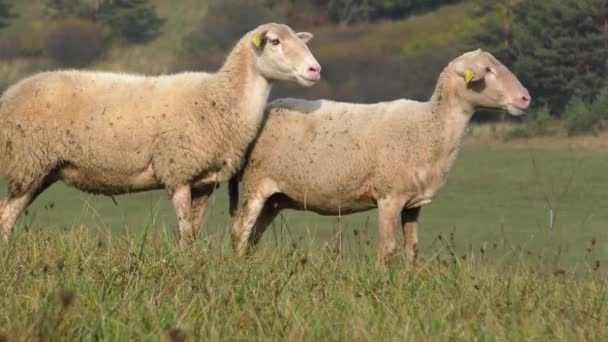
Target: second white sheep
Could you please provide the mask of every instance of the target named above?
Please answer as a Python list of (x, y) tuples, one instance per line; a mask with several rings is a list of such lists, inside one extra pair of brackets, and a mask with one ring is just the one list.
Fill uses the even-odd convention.
[[(421, 207), (431, 202), (444, 183), (458, 151), (465, 128), (476, 109), (485, 108), (504, 110), (513, 115), (520, 115), (528, 108), (531, 100), (529, 93), (509, 70), (489, 53), (479, 50), (466, 53), (452, 61), (441, 73), (434, 93), (428, 102), (402, 100), (373, 104), (360, 104), (290, 99), (277, 100), (267, 107), (269, 115), (242, 173), (243, 199), (232, 229), (232, 237), (239, 254), (244, 254), (250, 243), (257, 243), (264, 231), (281, 209), (287, 208), (310, 211), (330, 215), (340, 215), (379, 208), (380, 258), (385, 261), (396, 249), (394, 222), (400, 217), (404, 235), (406, 257), (411, 262), (415, 261), (417, 250), (417, 221)], [(234, 179), (230, 182), (232, 214), (236, 206), (238, 194), (238, 180)]]

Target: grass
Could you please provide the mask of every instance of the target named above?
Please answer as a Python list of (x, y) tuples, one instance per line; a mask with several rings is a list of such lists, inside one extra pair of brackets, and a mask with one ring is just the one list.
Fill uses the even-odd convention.
[(567, 272), (553, 272), (535, 265), (514, 262), (507, 266), (497, 266), (491, 257), (471, 252), (465, 260), (452, 256), (448, 243), (433, 248), (433, 256), (427, 255), (415, 272), (407, 273), (399, 260), (387, 267), (379, 266), (373, 258), (351, 258), (337, 254), (330, 249), (284, 246), (277, 249), (263, 249), (246, 260), (236, 258), (227, 244), (212, 236), (182, 253), (176, 252), (171, 238), (159, 231), (104, 240), (93, 236), (87, 230), (68, 231), (40, 231), (17, 238), (9, 247), (1, 249), (0, 280), (0, 334), (11, 340), (160, 340), (166, 338), (176, 341), (185, 336), (197, 340), (412, 340), (426, 339), (604, 340), (608, 337), (607, 308), (608, 280), (603, 272), (590, 270), (576, 277)]
[[(468, 142), (458, 159), (447, 185), (435, 202), (422, 211), (420, 230), (422, 262), (415, 272), (407, 272), (400, 257), (387, 267), (376, 264), (375, 211), (337, 219), (302, 213), (285, 213), (266, 234), (262, 245), (251, 257), (238, 259), (229, 246), (225, 191), (221, 189), (212, 204), (202, 240), (185, 252), (176, 251), (174, 239), (174, 216), (164, 193), (155, 192), (117, 197), (118, 207), (110, 198), (91, 196), (57, 185), (42, 195), (19, 225), (15, 240), (0, 248), (0, 334), (16, 340), (47, 339), (179, 339), (183, 335), (193, 339), (388, 340), (418, 339), (605, 340), (608, 336), (607, 318), (608, 276), (607, 198), (603, 187), (608, 169), (608, 159), (602, 149), (528, 143), (513, 144)], [(551, 227), (549, 213), (552, 209), (554, 219)]]

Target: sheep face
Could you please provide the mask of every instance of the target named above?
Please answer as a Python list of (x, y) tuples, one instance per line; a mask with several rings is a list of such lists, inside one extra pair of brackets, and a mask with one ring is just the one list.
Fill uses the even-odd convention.
[(510, 70), (489, 53), (479, 50), (466, 53), (454, 61), (454, 70), (457, 76), (457, 82), (462, 85), (461, 89), (463, 89), (462, 96), (466, 101), (476, 109), (484, 109), (503, 110), (512, 115), (521, 115), (529, 108), (531, 101), (531, 97), (528, 91), (513, 74)]
[(256, 66), (260, 74), (269, 80), (285, 80), (298, 82), (300, 84), (308, 87), (315, 84), (320, 80), (321, 74), (321, 67), (312, 54), (306, 44), (314, 36), (310, 33), (306, 32), (295, 33), (292, 29), (285, 25), (271, 23), (262, 26), (256, 29), (253, 33), (252, 43), (256, 52)]

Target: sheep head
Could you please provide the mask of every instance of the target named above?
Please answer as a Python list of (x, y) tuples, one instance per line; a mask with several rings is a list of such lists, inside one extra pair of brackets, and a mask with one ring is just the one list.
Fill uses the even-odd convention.
[(529, 108), (531, 101), (531, 97), (528, 91), (510, 70), (489, 53), (481, 50), (475, 50), (464, 54), (452, 61), (453, 71), (457, 75), (456, 83), (461, 90), (460, 94), (474, 109), (482, 109), (503, 110), (512, 115), (521, 115)]
[(273, 23), (262, 25), (251, 32), (251, 45), (256, 53), (256, 66), (261, 75), (270, 80), (284, 80), (295, 81), (304, 86), (311, 86), (317, 83), (321, 77), (321, 67), (305, 44), (313, 38), (312, 33), (304, 32), (296, 33), (289, 27), (285, 25)]

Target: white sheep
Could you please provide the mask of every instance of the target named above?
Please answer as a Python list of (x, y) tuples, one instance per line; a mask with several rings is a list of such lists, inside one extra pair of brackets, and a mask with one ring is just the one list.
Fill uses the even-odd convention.
[(0, 168), (8, 181), (8, 197), (0, 201), (0, 221), (5, 237), (9, 236), (20, 213), (47, 187), (59, 179), (83, 191), (104, 194), (117, 194), (163, 188), (168, 189), (178, 217), (180, 246), (186, 246), (186, 239), (195, 235), (201, 222), (206, 201), (216, 185), (227, 180), (242, 166), (245, 152), (257, 133), (264, 117), (264, 108), (274, 80), (296, 81), (305, 86), (312, 86), (320, 79), (320, 67), (306, 45), (312, 36), (309, 32), (296, 33), (288, 26), (271, 23), (260, 26), (246, 34), (236, 45), (219, 71), (214, 74), (195, 72), (155, 77), (79, 71), (45, 72), (23, 80), (8, 89), (0, 99)]
[[(277, 100), (267, 106), (268, 118), (264, 125), (241, 174), (243, 199), (232, 228), (232, 238), (239, 255), (246, 253), (249, 243), (255, 244), (280, 210), (285, 208), (311, 211), (328, 215), (346, 214), (364, 211), (378, 207), (379, 211), (379, 256), (383, 261), (393, 254), (396, 248), (394, 224), (400, 214), (404, 236), (406, 257), (411, 263), (415, 262), (417, 250), (417, 220), (421, 207), (429, 203), (444, 184), (457, 153), (465, 128), (476, 109), (487, 108), (505, 110), (514, 115), (521, 115), (530, 105), (530, 95), (513, 74), (489, 53), (477, 50), (466, 53), (452, 61), (441, 73), (434, 93), (428, 102), (418, 102), (405, 99), (374, 104), (358, 104), (334, 102), (323, 100), (311, 101), (292, 99)], [(238, 181), (236, 177), (230, 182), (231, 214), (235, 211), (238, 195)]]

